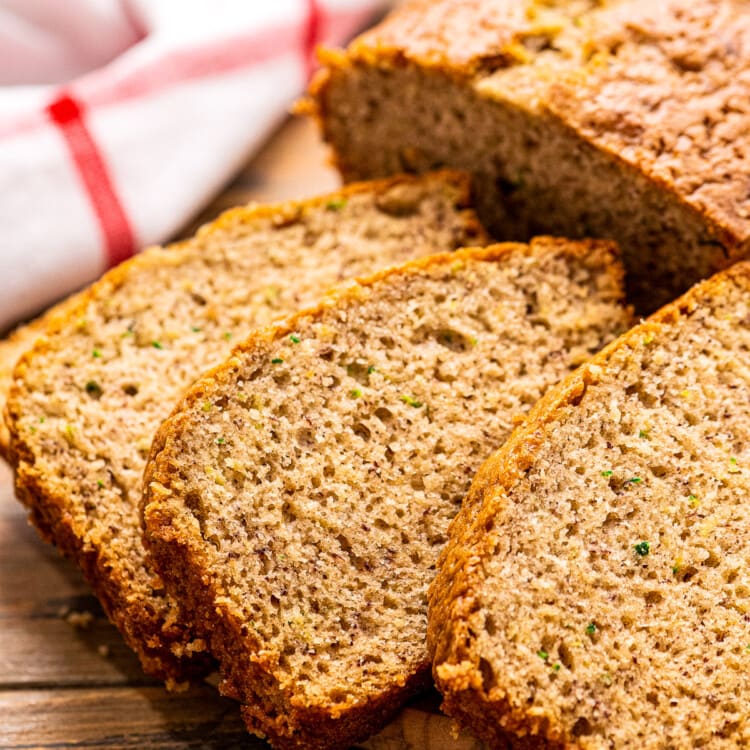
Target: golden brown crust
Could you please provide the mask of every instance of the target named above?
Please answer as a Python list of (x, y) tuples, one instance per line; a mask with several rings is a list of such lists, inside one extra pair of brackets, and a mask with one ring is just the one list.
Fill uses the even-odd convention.
[[(179, 267), (185, 255), (200, 247), (203, 239), (215, 241), (225, 233), (229, 236), (240, 225), (269, 217), (276, 226), (283, 226), (305, 212), (317, 210), (338, 199), (345, 199), (359, 193), (378, 194), (402, 182), (414, 182), (414, 177), (400, 176), (394, 178), (347, 186), (334, 193), (297, 202), (253, 206), (229, 210), (212, 223), (201, 228), (193, 240), (162, 248), (152, 248), (108, 272), (101, 279), (54, 310), (44, 322), (45, 335), (21, 356), (14, 370), (6, 410), (10, 439), (8, 457), (16, 472), (17, 497), (29, 508), (30, 518), (44, 539), (51, 542), (80, 566), (108, 615), (140, 658), (145, 670), (177, 689), (185, 681), (210, 671), (214, 662), (204, 654), (200, 654), (190, 632), (177, 617), (176, 607), (162, 601), (169, 611), (167, 616), (133, 594), (128, 577), (122, 574), (106, 547), (87, 540), (87, 531), (75, 519), (68, 496), (55, 478), (44, 475), (37, 469), (34, 448), (25, 441), (20, 421), (24, 415), (22, 386), (28, 370), (33, 368), (36, 359), (51, 351), (53, 338), (82, 318), (88, 306), (107, 299), (134, 274), (150, 268)], [(469, 178), (457, 172), (444, 171), (427, 177), (423, 184), (455, 190), (455, 206), (468, 207), (470, 200)], [(463, 218), (467, 233), (482, 239), (487, 235), (474, 216), (467, 212)], [(154, 575), (154, 586), (159, 590), (158, 576)]]
[(747, 153), (750, 146), (748, 101), (750, 85), (743, 73), (750, 63), (750, 21), (746, 3), (722, 0), (653, 3), (647, 0), (613, 4), (611, 12), (604, 12), (588, 43), (599, 52), (578, 70), (570, 73), (550, 89), (547, 107), (586, 140), (637, 169), (710, 220), (718, 229), (715, 239), (724, 244), (734, 259), (747, 253), (750, 234)]
[(683, 316), (687, 316), (706, 298), (721, 298), (724, 286), (736, 281), (750, 291), (750, 262), (741, 262), (701, 283), (618, 338), (560, 383), (546, 393), (502, 447), (485, 462), (475, 477), (462, 509), (451, 525), (448, 543), (441, 554), (437, 574), (429, 593), (428, 647), (433, 657), (433, 676), (444, 697), (443, 708), (447, 713), (470, 726), (479, 736), (491, 742), (498, 742), (500, 726), (523, 737), (539, 738), (540, 747), (563, 748), (568, 745), (559, 728), (537, 712), (532, 716), (522, 707), (503, 700), (490, 701), (484, 689), (478, 658), (471, 651), (470, 617), (479, 607), (476, 594), (484, 577), (485, 563), (492, 554), (492, 545), (487, 541), (496, 515), (507, 502), (512, 489), (535, 462), (539, 449), (553, 434), (556, 421), (569, 407), (578, 405), (589, 387), (601, 380), (614, 356), (625, 350), (637, 350), (645, 339), (657, 338)]
[[(274, 675), (278, 654), (271, 653), (229, 609), (213, 586), (205, 544), (196, 518), (170, 489), (177, 483), (173, 439), (188, 429), (191, 407), (205, 403), (217, 383), (228, 384), (241, 365), (240, 355), (250, 355), (259, 350), (266, 351), (272, 342), (288, 337), (303, 319), (320, 317), (328, 310), (359, 299), (363, 289), (381, 281), (466, 259), (496, 262), (511, 253), (535, 254), (542, 248), (564, 253), (604, 270), (621, 286), (623, 272), (614, 243), (590, 240), (577, 243), (543, 236), (526, 245), (510, 243), (430, 256), (359, 279), (354, 283), (331, 291), (320, 304), (253, 333), (235, 348), (232, 358), (205, 374), (187, 393), (155, 435), (144, 477), (144, 515), (146, 544), (169, 590), (196, 616), (198, 633), (210, 640), (211, 650), (221, 663), (224, 674), (223, 692), (245, 702), (244, 716), (251, 730), (267, 734), (278, 748), (343, 747), (373, 730), (428, 679), (429, 663), (425, 663), (414, 675), (403, 675), (403, 685), (394, 684), (393, 688), (363, 705), (337, 706), (335, 714), (325, 705), (301, 704), (296, 692), (280, 685)], [(319, 729), (308, 734), (305, 726), (330, 727), (322, 741)]]
[[(601, 3), (582, 1), (554, 5), (528, 0), (524, 2), (473, 0), (413, 0), (352, 42), (346, 51), (322, 51), (323, 68), (310, 87), (310, 99), (300, 109), (317, 118), (328, 141), (327, 91), (338, 76), (347, 76), (354, 68), (414, 66), (434, 75), (459, 79), (486, 98), (504, 101), (511, 90), (514, 104), (558, 120), (621, 166), (641, 174), (698, 214), (707, 223), (706, 242), (720, 245), (729, 260), (744, 257), (750, 249), (750, 196), (747, 191), (750, 144), (749, 112), (750, 84), (745, 73), (750, 63), (750, 17), (744, 0), (670, 0), (661, 4), (646, 0), (611, 0)], [(333, 155), (345, 177), (356, 173), (342, 152)], [(537, 53), (538, 40), (547, 40), (549, 48)]]
[(541, 24), (527, 13), (523, 3), (512, 0), (501, 0), (489, 3), (483, 0), (442, 1), (424, 0), (413, 0), (392, 13), (379, 25), (365, 32), (350, 44), (349, 54), (358, 60), (379, 64), (407, 60), (425, 67), (463, 76), (471, 76), (483, 70), (489, 70), (512, 64), (522, 58), (521, 42), (526, 37), (539, 31)]

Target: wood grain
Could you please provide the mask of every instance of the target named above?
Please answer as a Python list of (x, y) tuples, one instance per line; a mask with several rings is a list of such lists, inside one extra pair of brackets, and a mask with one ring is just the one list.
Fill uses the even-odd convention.
[(56, 689), (0, 692), (0, 714), (3, 718), (2, 734), (3, 748), (38, 748), (85, 747), (124, 749), (149, 748), (266, 748), (265, 744), (250, 737), (245, 730), (236, 707), (232, 702), (219, 698), (209, 686), (195, 689), (188, 694), (171, 695), (161, 688), (153, 686), (127, 689), (107, 687), (66, 690)]
[[(159, 684), (143, 675), (137, 660), (107, 619), (76, 568), (40, 539), (27, 523), (24, 509), (13, 497), (11, 471), (0, 461), (0, 749), (105, 748), (112, 750), (204, 748), (208, 750), (267, 748), (266, 744), (245, 733), (236, 704), (223, 698), (208, 684), (185, 694), (171, 695)], [(300, 197), (336, 188), (339, 178), (325, 162), (325, 151), (309, 121), (289, 121), (258, 156), (244, 168), (233, 183), (182, 232), (189, 235), (194, 228), (230, 206), (256, 200), (276, 200)], [(481, 745), (468, 735), (452, 737), (450, 720), (438, 713), (439, 697), (432, 692), (414, 702), (382, 732), (361, 746), (370, 750), (481, 750)]]

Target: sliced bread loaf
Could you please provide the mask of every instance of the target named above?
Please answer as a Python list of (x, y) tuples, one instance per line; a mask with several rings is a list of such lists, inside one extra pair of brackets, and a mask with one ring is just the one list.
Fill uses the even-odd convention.
[(622, 303), (621, 270), (609, 243), (578, 243), (542, 238), (527, 245), (502, 245), (419, 260), (338, 291), (318, 306), (254, 334), (234, 350), (232, 358), (194, 385), (155, 438), (144, 481), (146, 540), (168, 587), (196, 620), (196, 629), (222, 664), (224, 693), (242, 700), (247, 726), (281, 748), (343, 748), (379, 727), (406, 698), (430, 680), (426, 646), (426, 591), (448, 526), (481, 460), (510, 433), (514, 421), (549, 387), (630, 322)]
[(340, 192), (306, 201), (233, 210), (202, 230), (193, 239), (167, 249), (152, 249), (107, 274), (59, 318), (16, 367), (8, 407), (12, 460), (15, 466), (17, 491), (42, 535), (79, 563), (110, 617), (139, 655), (146, 671), (174, 684), (205, 668), (201, 641), (196, 641), (144, 557), (138, 513), (142, 472), (154, 432), (184, 389), (204, 370), (227, 357), (237, 336), (317, 298), (331, 285), (353, 273), (364, 273), (401, 260), (484, 240), (485, 236), (468, 204), (468, 182), (463, 176), (445, 173), (421, 179), (405, 178), (352, 186)]
[(742, 0), (412, 0), (345, 50), (324, 53), (325, 69), (313, 85), (312, 106), (346, 179), (380, 176), (396, 171), (421, 171), (442, 165), (469, 170), (475, 177), (481, 219), (508, 239), (525, 239), (536, 234), (612, 237), (621, 245), (633, 295), (642, 309), (652, 310), (750, 250), (750, 13)]
[(547, 395), (505, 445), (481, 469), (455, 522), (430, 595), (430, 644), (435, 656), (434, 673), (448, 712), (499, 748), (525, 739), (536, 748), (738, 748), (750, 745), (747, 703), (750, 698), (750, 530), (750, 264), (741, 263), (703, 283), (619, 339)]

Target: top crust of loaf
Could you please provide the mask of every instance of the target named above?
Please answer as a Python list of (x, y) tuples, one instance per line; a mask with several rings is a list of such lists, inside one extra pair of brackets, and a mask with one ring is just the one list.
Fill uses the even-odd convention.
[[(78, 563), (110, 617), (137, 653), (146, 671), (174, 685), (206, 671), (211, 666), (171, 599), (147, 564), (140, 539), (137, 506), (142, 468), (154, 431), (180, 393), (203, 369), (223, 359), (231, 350), (231, 338), (295, 306), (291, 291), (275, 289), (286, 305), (277, 311), (249, 303), (250, 285), (234, 281), (225, 265), (238, 256), (254, 263), (248, 250), (235, 250), (236, 243), (250, 242), (259, 255), (267, 249), (253, 236), (262, 231), (294, 245), (295, 252), (318, 248), (338, 264), (353, 258), (355, 248), (367, 251), (354, 259), (370, 270), (388, 246), (398, 257), (430, 252), (430, 238), (447, 250), (487, 238), (471, 209), (468, 177), (448, 170), (421, 179), (406, 177), (355, 184), (334, 193), (301, 201), (233, 209), (199, 230), (194, 238), (165, 248), (152, 248), (109, 272), (88, 289), (63, 303), (42, 321), (46, 333), (20, 359), (14, 371), (6, 412), (17, 493), (41, 534)], [(386, 234), (377, 243), (358, 234), (368, 216)], [(207, 294), (219, 276), (222, 299), (206, 299)], [(422, 217), (419, 208), (429, 204), (439, 216)], [(351, 253), (331, 246), (344, 238)], [(98, 405), (111, 397), (115, 405), (109, 411)], [(263, 297), (264, 289), (252, 287), (253, 299)], [(304, 229), (318, 226), (309, 242)], [(97, 330), (89, 330), (91, 319), (99, 321)], [(144, 400), (150, 388), (157, 389), (150, 400)], [(36, 324), (26, 333), (36, 338)], [(143, 375), (141, 388), (131, 385)], [(346, 236), (330, 229), (333, 222)], [(175, 308), (161, 309), (170, 299)], [(441, 225), (430, 235), (432, 223)]]
[(312, 85), (309, 109), (325, 108), (325, 90), (331, 77), (357, 66), (393, 67), (408, 64), (465, 80), (484, 96), (555, 117), (614, 159), (639, 171), (709, 219), (730, 257), (742, 257), (750, 240), (750, 197), (747, 186), (750, 175), (750, 14), (745, 0), (603, 0), (572, 0), (549, 3), (533, 0), (413, 0), (354, 41), (345, 53), (325, 50), (321, 57), (326, 66)]
[[(573, 727), (563, 726), (556, 706), (532, 706), (519, 692), (517, 683), (506, 688), (504, 675), (494, 671), (514, 669), (509, 654), (499, 665), (485, 658), (486, 652), (477, 644), (482, 619), (493, 615), (479, 601), (490, 587), (488, 570), (497, 553), (497, 540), (511, 533), (497, 518), (510, 519), (514, 505), (531, 496), (527, 481), (533, 482), (534, 497), (565, 490), (565, 474), (571, 472), (567, 454), (559, 455), (557, 442), (567, 423), (572, 423), (583, 407), (592, 412), (591, 391), (614, 382), (613, 388), (624, 388), (616, 379), (618, 373), (649, 368), (632, 362), (637, 352), (658, 350), (659, 343), (695, 314), (722, 316), (721, 305), (731, 291), (742, 299), (750, 293), (750, 263), (742, 262), (700, 284), (611, 343), (542, 398), (506, 443), (480, 467), (461, 510), (451, 525), (449, 542), (443, 550), (429, 595), (428, 645), (434, 657), (433, 672), (444, 699), (443, 708), (469, 725), (490, 742), (555, 749), (615, 747), (625, 746), (622, 738), (590, 737), (588, 720)], [(724, 732), (712, 735), (717, 747), (744, 746), (749, 732), (744, 721), (733, 721), (734, 708), (717, 703), (705, 708), (718, 716), (727, 715)], [(705, 746), (705, 738), (721, 721), (707, 722), (703, 715), (675, 713), (672, 723), (690, 734), (690, 747)], [(631, 721), (637, 725), (639, 736), (629, 738), (628, 746), (658, 748), (683, 746), (684, 736), (674, 743), (635, 716)], [(685, 496), (675, 489), (674, 504), (700, 502), (690, 492), (688, 484), (664, 469), (669, 488), (679, 485)], [(746, 494), (747, 481), (733, 459), (727, 459), (727, 473), (739, 498)], [(704, 680), (702, 658), (687, 664), (680, 660), (679, 649), (675, 657), (686, 680)], [(541, 650), (528, 658), (532, 666), (565, 671), (552, 661), (565, 656)], [(647, 561), (659, 551), (654, 542), (637, 544), (639, 536), (628, 549), (634, 559)], [(593, 473), (607, 483), (613, 475), (628, 469), (624, 453), (622, 460), (613, 457), (610, 470), (595, 465)], [(632, 705), (620, 706), (622, 717), (605, 713), (604, 726), (627, 722), (626, 716), (637, 710), (635, 689), (629, 695)], [(640, 659), (643, 680), (653, 685), (652, 703), (660, 689), (658, 673), (648, 673), (649, 661), (636, 653), (632, 659)], [(613, 410), (619, 414), (621, 408), (615, 401), (600, 404), (601, 424), (591, 424), (592, 435), (612, 419)], [(686, 581), (698, 571), (677, 559), (671, 562), (671, 578)], [(586, 560), (581, 571), (570, 567), (569, 578), (581, 581), (581, 587), (596, 586)], [(541, 467), (541, 461), (557, 460), (563, 468), (560, 477), (548, 479)], [(581, 596), (580, 611), (570, 616), (590, 622), (592, 602)], [(637, 392), (644, 412), (660, 401), (650, 390), (644, 396)], [(686, 332), (674, 335), (690, 351), (701, 348)], [(503, 642), (503, 623), (488, 629), (489, 641)], [(678, 638), (686, 623), (671, 619), (663, 625)], [(590, 623), (581, 639), (598, 637), (604, 623)], [(729, 664), (705, 672), (705, 678), (724, 673), (730, 681), (733, 667)], [(578, 700), (587, 707), (591, 701), (583, 675)], [(579, 494), (580, 514), (586, 517), (588, 503), (598, 499)], [(617, 680), (602, 665), (600, 676), (607, 686)], [(643, 487), (649, 499), (647, 480), (639, 477), (625, 479)], [(737, 361), (727, 352), (740, 374), (747, 373), (745, 361)], [(624, 577), (623, 597), (637, 596)], [(726, 312), (724, 319), (731, 322), (744, 313), (740, 304), (738, 313)], [(536, 498), (532, 504), (547, 513), (549, 505)], [(576, 435), (589, 435), (586, 429), (576, 422)], [(740, 631), (746, 629), (746, 615), (738, 617)], [(640, 440), (651, 440), (647, 429), (637, 434)], [(503, 588), (495, 573), (493, 591)], [(733, 550), (744, 561), (748, 550)], [(717, 479), (708, 465), (702, 473)], [(747, 327), (748, 316), (735, 323)], [(712, 533), (714, 526), (706, 525), (704, 535)], [(710, 400), (713, 391), (709, 382), (706, 391)], [(654, 610), (653, 621), (661, 619), (658, 610)], [(688, 399), (691, 393), (684, 391), (677, 395)], [(657, 589), (663, 577), (653, 577)], [(624, 631), (620, 641), (627, 643), (628, 634)], [(707, 566), (722, 564), (708, 559)], [(697, 370), (696, 381), (701, 381), (701, 370)], [(638, 498), (635, 503), (655, 502)], [(583, 629), (570, 636), (582, 637)], [(700, 461), (700, 455), (684, 461)], [(613, 576), (619, 570), (613, 560)], [(653, 593), (657, 606), (661, 596)], [(527, 585), (516, 580), (511, 586)], [(566, 451), (576, 449), (566, 442)], [(737, 736), (745, 739), (736, 746)], [(544, 524), (543, 516), (534, 523)], [(689, 691), (682, 696), (694, 697)], [(741, 650), (746, 657), (744, 641)]]

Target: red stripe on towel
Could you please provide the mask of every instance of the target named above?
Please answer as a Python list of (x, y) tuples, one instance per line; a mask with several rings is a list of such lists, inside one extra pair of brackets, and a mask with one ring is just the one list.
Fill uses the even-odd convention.
[[(310, 75), (316, 66), (313, 55), (316, 44), (323, 40), (324, 28), (340, 37), (343, 30), (356, 29), (370, 21), (374, 14), (372, 8), (340, 9), (325, 13), (320, 0), (303, 0), (309, 4), (306, 22), (273, 27), (218, 41), (171, 51), (118, 78), (111, 65), (84, 76), (74, 83), (79, 104), (84, 101), (87, 109), (119, 105), (128, 100), (150, 95), (172, 86), (230, 72), (255, 65), (298, 50), (305, 55), (305, 70)], [(0, 122), (0, 139), (15, 137), (35, 130), (46, 122), (36, 111), (7, 122)], [(305, 52), (300, 49), (301, 36)]]
[(109, 266), (115, 265), (133, 255), (135, 251), (135, 240), (130, 223), (119, 199), (104, 159), (86, 125), (82, 106), (68, 94), (63, 93), (45, 109), (50, 119), (57, 127), (65, 141), (76, 169), (82, 181), (94, 212), (98, 220)]
[(305, 75), (306, 81), (311, 78), (317, 67), (315, 53), (317, 42), (323, 38), (322, 29), (324, 17), (324, 11), (318, 0), (306, 0), (307, 4), (307, 20), (304, 29), (303, 50)]

